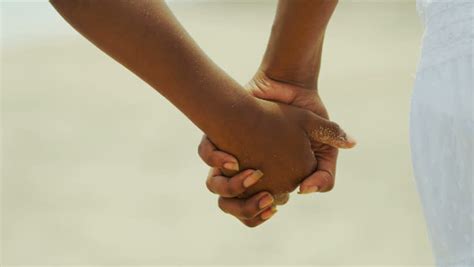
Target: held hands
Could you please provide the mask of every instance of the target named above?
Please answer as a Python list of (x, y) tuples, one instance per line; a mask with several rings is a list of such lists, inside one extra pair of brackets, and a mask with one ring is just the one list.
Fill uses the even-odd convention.
[[(294, 117), (293, 124), (287, 124), (287, 128), (295, 127), (303, 129), (302, 133), (307, 137), (304, 143), (297, 146), (300, 150), (293, 148), (292, 153), (285, 152), (279, 157), (272, 158), (271, 154), (266, 154), (257, 166), (261, 171), (250, 169), (245, 170), (228, 179), (224, 174), (234, 174), (239, 170), (245, 169), (245, 162), (238, 162), (235, 157), (218, 149), (205, 135), (199, 147), (199, 155), (212, 168), (206, 183), (209, 190), (214, 193), (219, 195), (219, 206), (223, 211), (236, 217), (249, 227), (257, 226), (272, 216), (276, 211), (274, 206), (286, 203), (288, 199), (288, 193), (292, 191), (299, 185), (299, 193), (324, 192), (330, 191), (334, 185), (336, 164), (338, 148), (352, 148), (355, 144), (355, 140), (345, 134), (343, 130), (336, 124), (327, 120), (328, 114), (316, 91), (286, 83), (273, 80), (259, 71), (247, 86), (250, 93), (257, 98), (282, 103), (301, 108), (292, 111), (285, 111), (285, 113), (300, 113)], [(290, 141), (276, 131), (272, 131), (268, 141), (270, 146), (280, 147), (282, 143)], [(285, 110), (284, 106), (278, 106), (278, 112)], [(276, 135), (283, 139), (277, 142)], [(254, 134), (250, 132), (249, 137), (254, 138)]]
[[(327, 191), (333, 187), (336, 151), (328, 146), (347, 148), (354, 146), (354, 142), (334, 123), (328, 121), (326, 111), (316, 94), (297, 87), (271, 80), (259, 73), (249, 86), (255, 98), (243, 91), (241, 87), (205, 55), (177, 20), (164, 1), (135, 1), (51, 0), (52, 4), (71, 25), (94, 44), (146, 82), (178, 108), (197, 126), (205, 132), (216, 146), (212, 146), (210, 142), (204, 143), (200, 149), (205, 158), (218, 158), (226, 153), (218, 153), (217, 149), (230, 153), (239, 159), (240, 168), (230, 166), (234, 170), (257, 169), (264, 173), (247, 171), (225, 181), (218, 170), (212, 172), (208, 184), (210, 190), (227, 197), (236, 196), (241, 198), (250, 197), (231, 208), (229, 202), (221, 201), (221, 208), (239, 217), (249, 226), (255, 226), (275, 213), (267, 207), (273, 204), (282, 204), (287, 200), (288, 194), (299, 185), (302, 192)], [(271, 36), (261, 67), (268, 67), (275, 74), (290, 74), (291, 80), (300, 78), (308, 83), (315, 82), (318, 74), (325, 28), (338, 1), (306, 1), (279, 1)], [(220, 168), (227, 167), (216, 160), (208, 160), (212, 166)], [(276, 199), (263, 197), (264, 193), (254, 194), (264, 191), (272, 194)], [(237, 164), (237, 160), (228, 154), (226, 161)], [(260, 205), (251, 209), (243, 210), (257, 201)], [(299, 73), (285, 73), (289, 70), (309, 74)], [(311, 174), (307, 180), (301, 181)]]

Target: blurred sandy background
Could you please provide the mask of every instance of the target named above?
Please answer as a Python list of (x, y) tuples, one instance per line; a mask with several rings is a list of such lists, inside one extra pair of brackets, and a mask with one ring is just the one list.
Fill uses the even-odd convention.
[[(334, 119), (357, 137), (359, 144), (355, 150), (341, 152), (336, 188), (332, 193), (304, 196), (294, 195), (272, 220), (254, 230), (246, 228), (233, 218), (220, 212), (215, 198), (203, 185), (208, 168), (199, 160), (196, 151), (202, 133), (162, 97), (71, 29), (47, 3), (17, 2), (2, 3), (2, 62), (1, 66), (2, 120), (2, 264), (108, 264), (112, 265), (157, 264), (241, 264), (382, 265), (432, 265), (433, 261), (414, 181), (412, 176), (408, 140), (409, 99), (416, 68), (421, 32), (414, 1), (341, 1), (327, 32), (320, 86), (323, 97)], [(245, 83), (257, 68), (266, 45), (276, 5), (274, 1), (188, 2), (173, 3), (172, 8), (190, 33), (210, 56), (238, 81)]]

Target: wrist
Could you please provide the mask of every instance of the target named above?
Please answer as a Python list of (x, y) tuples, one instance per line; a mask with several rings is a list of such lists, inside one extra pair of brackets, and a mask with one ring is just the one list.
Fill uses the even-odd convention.
[(307, 89), (316, 89), (320, 70), (322, 51), (323, 41), (324, 37), (322, 36), (319, 40), (314, 42), (306, 47), (302, 47), (306, 52), (294, 53), (288, 53), (283, 51), (289, 51), (286, 49), (269, 47), (266, 52), (259, 69), (268, 77), (274, 80), (287, 83)]
[(291, 69), (281, 69), (273, 68), (266, 66), (263, 63), (254, 75), (253, 80), (265, 85), (265, 84), (272, 85), (278, 84), (283, 85), (288, 85), (300, 88), (302, 89), (315, 90), (317, 91), (318, 85), (318, 77), (317, 72), (313, 71), (309, 71), (306, 69), (301, 69), (297, 68)]
[(258, 99), (254, 97), (246, 90), (242, 90), (242, 94), (239, 94), (239, 97), (232, 101), (226, 103), (226, 108), (216, 112), (213, 119), (209, 121), (208, 127), (202, 128), (202, 129), (209, 138), (220, 150), (227, 151), (233, 151), (236, 145), (235, 140), (241, 140), (243, 136), (250, 135), (259, 127), (259, 123), (262, 118), (264, 113), (261, 104)]
[(296, 86), (307, 89), (316, 90), (318, 83), (318, 71), (312, 68), (295, 66), (293, 67), (279, 67), (262, 65), (259, 69), (259, 72), (262, 72), (269, 79), (276, 82), (280, 82)]

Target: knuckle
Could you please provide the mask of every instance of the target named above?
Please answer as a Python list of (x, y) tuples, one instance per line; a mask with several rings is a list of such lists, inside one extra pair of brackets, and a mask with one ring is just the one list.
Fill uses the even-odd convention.
[(332, 191), (333, 190), (335, 185), (334, 180), (330, 182), (329, 182), (326, 189), (326, 192)]
[(250, 199), (243, 200), (240, 204), (240, 206), (241, 216), (246, 219), (249, 219), (254, 218), (257, 214), (259, 210), (258, 205), (258, 200), (257, 202), (254, 198), (250, 198)]
[(233, 197), (234, 197), (240, 194), (240, 190), (234, 186), (230, 183), (227, 183), (227, 185), (226, 192), (228, 196)]
[(243, 220), (243, 222), (242, 220), (243, 224), (250, 228), (254, 228), (259, 225), (258, 221)]
[(198, 154), (203, 161), (208, 165), (211, 167), (218, 167), (216, 163), (218, 159), (215, 154), (214, 152), (215, 152), (210, 145), (210, 143), (205, 141), (204, 138), (198, 146)]
[(215, 193), (215, 190), (214, 192), (213, 187), (211, 177), (207, 178), (205, 183), (207, 188), (210, 192)]
[(218, 200), (218, 205), (219, 209), (221, 209), (224, 213), (228, 213), (228, 211), (227, 211), (225, 203), (226, 203), (225, 199), (221, 197), (219, 197)]
[(246, 219), (250, 219), (254, 217), (255, 213), (254, 211), (244, 206), (242, 210), (241, 211), (241, 216)]
[(201, 142), (198, 146), (198, 154), (203, 160), (204, 158), (206, 153), (205, 152), (205, 145), (203, 141), (201, 141)]
[(275, 200), (274, 200), (276, 205), (284, 205), (289, 201), (290, 195), (287, 193), (283, 194), (276, 195), (274, 196)]
[(333, 189), (335, 185), (335, 180), (333, 176), (330, 176), (327, 180), (326, 186), (325, 187), (324, 192), (328, 192), (332, 190), (333, 190)]

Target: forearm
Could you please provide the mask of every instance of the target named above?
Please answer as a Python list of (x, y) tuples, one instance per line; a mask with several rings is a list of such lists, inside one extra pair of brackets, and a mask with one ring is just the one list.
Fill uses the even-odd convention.
[(282, 81), (307, 88), (316, 89), (319, 73), (324, 36), (327, 25), (334, 10), (337, 4), (337, 0), (279, 0), (278, 7), (269, 42), (260, 69), (269, 77), (275, 80)]
[[(51, 0), (52, 4), (67, 21), (77, 30), (102, 50), (139, 76), (168, 99), (192, 120), (196, 125), (209, 134), (217, 131), (218, 126), (222, 129), (228, 126), (244, 113), (249, 111), (248, 104), (253, 100), (244, 90), (209, 59), (193, 41), (181, 26), (163, 1), (151, 0), (132, 1), (128, 0), (103, 0), (99, 1), (89, 0)], [(240, 112), (234, 112), (238, 108)]]

